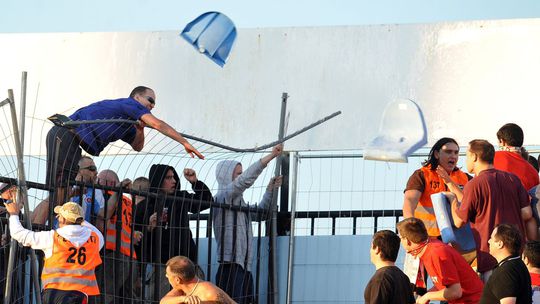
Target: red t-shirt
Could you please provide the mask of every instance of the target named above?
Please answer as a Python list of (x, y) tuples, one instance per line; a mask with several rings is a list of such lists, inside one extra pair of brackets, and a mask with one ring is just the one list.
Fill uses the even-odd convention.
[(540, 274), (538, 273), (530, 273), (531, 279), (531, 285), (534, 286), (540, 286)]
[(496, 151), (494, 159), (494, 167), (497, 169), (515, 174), (520, 180), (527, 191), (528, 191), (540, 183), (539, 175), (535, 168), (526, 160), (519, 154), (514, 152), (504, 151)]
[(478, 272), (485, 272), (495, 267), (497, 263), (496, 259), (489, 254), (489, 248), (488, 241), (495, 226), (503, 223), (516, 225), (520, 230), (524, 238), (525, 234), (525, 228), (524, 223), (521, 217), (521, 209), (525, 207), (529, 206), (529, 197), (525, 189), (516, 175), (495, 169), (488, 169), (480, 172), (480, 174), (467, 183), (463, 191), (463, 200), (457, 212), (458, 216), (464, 221), (470, 222), (476, 244), (478, 263)]
[(460, 254), (454, 249), (448, 245), (436, 240), (431, 240), (428, 244), (425, 251), (420, 259), (425, 266), (427, 271), (437, 290), (441, 290), (455, 283), (460, 283), (462, 290), (462, 297), (456, 300), (447, 302), (451, 304), (472, 303), (478, 303), (482, 295), (483, 284), (476, 273)]

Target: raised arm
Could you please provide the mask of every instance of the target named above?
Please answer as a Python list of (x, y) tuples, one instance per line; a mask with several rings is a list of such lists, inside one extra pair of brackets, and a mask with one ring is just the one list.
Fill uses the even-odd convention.
[(173, 128), (165, 122), (157, 118), (153, 114), (148, 113), (141, 116), (141, 120), (146, 124), (151, 127), (157, 130), (164, 135), (174, 140), (183, 145), (187, 153), (192, 157), (195, 155), (200, 159), (204, 159), (204, 156), (196, 149), (179, 133)]
[[(183, 191), (182, 194), (184, 197), (203, 202), (213, 202), (213, 196), (210, 190), (207, 185), (203, 182), (198, 180), (195, 170), (188, 168), (184, 168), (183, 172), (185, 179), (191, 183), (192, 189), (195, 193), (194, 194)], [(209, 208), (210, 207), (203, 206), (199, 203), (189, 204), (189, 212), (193, 213), (197, 213), (201, 211)]]
[(446, 171), (443, 167), (439, 165), (436, 170), (437, 174), (442, 178), (449, 191), (455, 194), (459, 202), (460, 201), (461, 201), (463, 197), (463, 192), (459, 186), (452, 180)]
[(54, 231), (49, 231), (35, 232), (24, 228), (21, 224), (19, 219), (20, 207), (15, 203), (5, 204), (7, 212), (10, 214), (9, 221), (9, 225), (10, 233), (11, 237), (24, 246), (29, 246), (35, 249), (40, 249), (44, 250), (47, 249), (52, 248), (52, 241)]
[[(99, 210), (98, 215), (96, 221), (96, 226), (102, 233), (106, 232), (101, 230), (104, 229), (104, 222), (108, 221), (114, 214), (116, 210), (118, 203), (119, 196), (118, 192), (113, 192), (105, 204), (105, 206)], [(130, 189), (132, 183), (130, 179), (125, 179), (115, 186)]]

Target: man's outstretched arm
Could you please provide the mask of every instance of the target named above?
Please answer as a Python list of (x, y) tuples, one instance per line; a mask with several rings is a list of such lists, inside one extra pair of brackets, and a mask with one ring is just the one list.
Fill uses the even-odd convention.
[(188, 154), (193, 157), (194, 153), (199, 159), (204, 159), (204, 156), (196, 149), (179, 133), (173, 128), (165, 122), (159, 119), (153, 115), (149, 113), (142, 115), (140, 119), (146, 124), (151, 127), (157, 130), (164, 135), (174, 140), (183, 145), (185, 149)]

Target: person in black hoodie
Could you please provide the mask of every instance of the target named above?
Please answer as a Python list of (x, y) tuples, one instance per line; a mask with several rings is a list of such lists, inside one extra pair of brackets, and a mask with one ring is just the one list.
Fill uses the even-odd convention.
[(183, 172), (185, 178), (191, 183), (194, 193), (190, 193), (184, 190), (180, 190), (180, 178), (173, 167), (161, 164), (156, 164), (151, 167), (149, 174), (150, 186), (149, 192), (159, 193), (159, 198), (149, 197), (138, 204), (135, 211), (135, 229), (143, 232), (145, 237), (140, 248), (135, 248), (143, 263), (155, 263), (153, 277), (150, 287), (153, 301), (160, 300), (170, 289), (170, 285), (165, 276), (165, 263), (172, 257), (180, 255), (188, 257), (197, 264), (197, 249), (190, 230), (188, 212), (197, 213), (208, 208), (208, 204), (202, 202), (213, 202), (212, 193), (206, 184), (198, 180), (194, 170), (186, 168)]

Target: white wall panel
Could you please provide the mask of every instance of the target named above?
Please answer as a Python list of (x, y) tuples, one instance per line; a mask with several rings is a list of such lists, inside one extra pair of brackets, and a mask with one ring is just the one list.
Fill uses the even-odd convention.
[[(540, 144), (540, 133), (535, 132), (537, 123), (535, 107), (540, 96), (537, 74), (540, 68), (540, 19), (458, 22), (437, 24), (247, 29), (239, 30), (237, 42), (227, 65), (223, 69), (197, 53), (174, 32), (11, 34), (0, 34), (0, 100), (7, 96), (6, 88), (15, 88), (17, 98), (21, 71), (29, 71), (27, 115), (41, 120), (56, 112), (69, 113), (93, 101), (126, 96), (134, 86), (141, 84), (153, 87), (157, 94), (157, 106), (154, 113), (182, 131), (233, 146), (250, 147), (276, 140), (281, 92), (290, 93), (289, 108), (291, 114), (289, 133), (337, 110), (343, 110), (342, 115), (288, 143), (288, 149), (360, 149), (376, 134), (379, 119), (386, 104), (396, 97), (410, 98), (418, 102), (426, 115), (430, 144), (442, 136), (454, 136), (462, 145), (474, 138), (486, 138), (495, 143), (495, 132), (502, 124), (512, 121), (522, 126), (526, 134), (525, 145)], [(31, 153), (44, 153), (36, 136), (32, 136)], [(47, 126), (36, 123), (34, 133), (46, 132)], [(144, 149), (153, 152), (160, 147), (150, 147)]]

